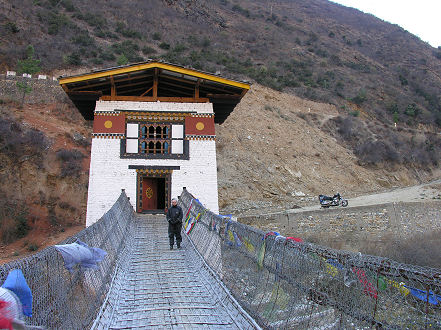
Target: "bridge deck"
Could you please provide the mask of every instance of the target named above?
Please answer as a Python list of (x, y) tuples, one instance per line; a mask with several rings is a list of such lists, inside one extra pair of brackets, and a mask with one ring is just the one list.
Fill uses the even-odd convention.
[(131, 247), (120, 265), (109, 293), (109, 297), (94, 325), (95, 329), (167, 328), (179, 329), (212, 328), (221, 328), (232, 329), (249, 327), (238, 321), (245, 314), (234, 304), (217, 279), (213, 277), (207, 268), (203, 267), (201, 258), (196, 253), (188, 239), (184, 236), (183, 249), (169, 250), (167, 231), (167, 224), (164, 217), (159, 216), (138, 216), (136, 222), (136, 228)]

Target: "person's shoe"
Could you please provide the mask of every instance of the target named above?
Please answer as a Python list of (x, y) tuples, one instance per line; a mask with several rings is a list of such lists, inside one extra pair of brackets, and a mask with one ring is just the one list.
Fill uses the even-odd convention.
[(173, 245), (170, 245), (170, 250), (173, 250)]
[(176, 248), (181, 249), (181, 246), (179, 245), (176, 246), (178, 247)]

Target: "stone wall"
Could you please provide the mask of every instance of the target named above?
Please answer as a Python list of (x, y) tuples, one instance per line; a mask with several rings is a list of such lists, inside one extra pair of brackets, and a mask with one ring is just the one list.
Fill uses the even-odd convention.
[(27, 81), (32, 88), (31, 92), (25, 96), (26, 103), (42, 103), (65, 102), (70, 102), (66, 94), (58, 83), (58, 81), (46, 76), (46, 79), (31, 78), (19, 76), (8, 76), (5, 74), (0, 74), (0, 98), (4, 101), (11, 101), (20, 102), (23, 95), (21, 90), (17, 86), (17, 82), (22, 82)]
[(240, 222), (268, 230), (280, 231), (284, 236), (311, 237), (325, 235), (330, 239), (344, 240), (347, 245), (356, 246), (358, 241), (379, 241), (393, 237), (398, 240), (410, 237), (417, 233), (424, 233), (441, 229), (441, 202), (437, 201), (430, 202), (394, 203), (359, 207), (326, 209), (297, 213), (281, 213), (268, 215), (244, 217), (238, 218)]

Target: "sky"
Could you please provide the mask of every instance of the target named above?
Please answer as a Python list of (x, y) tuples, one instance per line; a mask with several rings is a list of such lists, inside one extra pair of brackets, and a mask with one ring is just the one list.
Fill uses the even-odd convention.
[(422, 40), (427, 42), (431, 45), (436, 48), (441, 45), (441, 0), (331, 0), (332, 1), (350, 7), (356, 8), (366, 13), (369, 13), (383, 20), (400, 26), (411, 33), (418, 36)]

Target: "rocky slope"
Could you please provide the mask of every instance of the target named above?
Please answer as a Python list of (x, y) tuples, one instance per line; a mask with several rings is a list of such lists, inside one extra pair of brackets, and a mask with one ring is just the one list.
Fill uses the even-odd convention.
[[(0, 93), (0, 247), (0, 260), (6, 260), (11, 257), (21, 256), (57, 242), (84, 228), (86, 206), (90, 144), (90, 127), (72, 105), (63, 102), (51, 103), (27, 103), (20, 107), (20, 103), (7, 99), (12, 95)], [(37, 100), (45, 92), (54, 95), (51, 89), (52, 85), (36, 87), (28, 101)], [(10, 83), (9, 89), (5, 85), (6, 81), (2, 81), (2, 92), (14, 90), (15, 82)]]
[[(390, 166), (387, 162), (371, 166), (361, 166), (359, 160), (337, 131), (327, 129), (331, 122), (343, 117), (361, 124), (366, 123), (363, 119), (348, 117), (338, 108), (332, 105), (305, 100), (285, 93), (281, 93), (259, 85), (254, 85), (225, 123), (217, 127), (217, 145), (220, 205), (224, 212), (242, 213), (257, 213), (276, 208), (290, 208), (307, 204), (317, 199), (318, 194), (331, 194), (337, 191), (348, 198), (374, 191), (409, 185), (437, 176), (440, 171), (414, 167), (408, 164)], [(432, 134), (422, 131), (401, 132), (425, 141)], [(393, 133), (396, 129), (392, 126), (385, 128)], [(380, 127), (382, 123), (374, 123)]]

